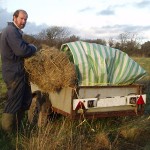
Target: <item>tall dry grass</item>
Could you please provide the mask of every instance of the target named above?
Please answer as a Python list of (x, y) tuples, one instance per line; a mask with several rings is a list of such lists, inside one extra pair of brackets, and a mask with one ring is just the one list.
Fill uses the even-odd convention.
[(108, 118), (93, 120), (71, 120), (67, 118), (62, 118), (54, 121), (50, 121), (46, 127), (40, 128), (34, 128), (29, 132), (25, 129), (19, 136), (19, 140), (18, 144), (20, 149), (27, 150), (85, 150), (83, 149), (90, 150), (118, 150), (129, 149), (127, 150), (134, 149), (141, 150), (145, 148), (150, 148), (149, 144), (150, 140), (148, 139), (150, 132), (150, 117), (148, 116), (139, 117), (115, 118)]
[(30, 134), (30, 135), (27, 136), (26, 130), (24, 130), (23, 134), (20, 135), (20, 143), (18, 143), (23, 150), (64, 150), (62, 149), (69, 150), (75, 150), (88, 149), (90, 150), (103, 148), (106, 149), (110, 149), (111, 145), (111, 144), (107, 135), (108, 135), (107, 131), (101, 131), (104, 129), (100, 128), (103, 126), (99, 126), (94, 123), (87, 121), (87, 120), (83, 122), (82, 120), (75, 121), (65, 118), (62, 119), (58, 121), (50, 122), (49, 122), (47, 126), (42, 128), (37, 128), (36, 130), (32, 130)]

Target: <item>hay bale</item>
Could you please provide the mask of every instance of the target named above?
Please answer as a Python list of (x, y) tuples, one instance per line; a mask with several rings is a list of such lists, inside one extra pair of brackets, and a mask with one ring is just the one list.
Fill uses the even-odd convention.
[(76, 83), (77, 79), (76, 72), (74, 64), (70, 62), (65, 52), (60, 51), (57, 49), (53, 47), (47, 47), (44, 49), (42, 49), (39, 51), (33, 56), (29, 58), (25, 59), (25, 68), (29, 75), (30, 82), (31, 82), (37, 85), (42, 91), (46, 92), (57, 91), (64, 87), (75, 87), (77, 82)]

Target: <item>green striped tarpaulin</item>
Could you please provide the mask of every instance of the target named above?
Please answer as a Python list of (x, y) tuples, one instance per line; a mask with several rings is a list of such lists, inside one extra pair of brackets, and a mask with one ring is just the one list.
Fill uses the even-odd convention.
[(138, 80), (144, 76), (145, 76), (146, 72), (140, 65), (133, 60), (125, 53), (120, 50), (106, 46), (100, 45), (101, 44), (90, 43), (79, 41), (75, 41), (77, 42), (72, 42), (64, 44), (61, 46), (61, 50), (67, 52), (67, 54), (70, 54), (70, 60), (75, 64), (78, 77), (79, 85), (82, 86), (86, 86), (105, 85), (124, 85), (131, 84)]

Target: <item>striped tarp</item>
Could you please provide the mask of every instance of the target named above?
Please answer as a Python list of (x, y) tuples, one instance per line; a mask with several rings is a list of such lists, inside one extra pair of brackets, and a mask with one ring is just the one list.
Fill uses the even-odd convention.
[(144, 76), (145, 76), (146, 72), (140, 65), (133, 60), (125, 53), (117, 49), (112, 48), (107, 46), (99, 45), (101, 44), (90, 43), (79, 41), (75, 42), (73, 42), (67, 43), (62, 45), (61, 50), (66, 52), (72, 56), (70, 56), (70, 60), (75, 64), (79, 81), (79, 85), (82, 86), (86, 86), (105, 85), (124, 85), (131, 84), (138, 80)]

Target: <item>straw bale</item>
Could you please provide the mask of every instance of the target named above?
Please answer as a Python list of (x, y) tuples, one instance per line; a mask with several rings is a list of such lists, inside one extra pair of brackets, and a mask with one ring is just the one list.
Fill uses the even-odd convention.
[(75, 65), (69, 61), (69, 59), (66, 54), (65, 52), (60, 51), (54, 47), (47, 47), (44, 49), (42, 49), (39, 51), (33, 56), (29, 58), (25, 59), (25, 68), (29, 75), (30, 82), (31, 82), (37, 85), (42, 91), (46, 92), (57, 91), (64, 87), (73, 87), (73, 89), (76, 85), (77, 78), (76, 74)]

